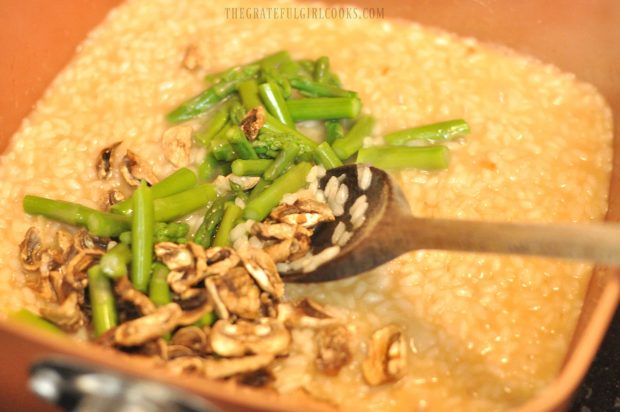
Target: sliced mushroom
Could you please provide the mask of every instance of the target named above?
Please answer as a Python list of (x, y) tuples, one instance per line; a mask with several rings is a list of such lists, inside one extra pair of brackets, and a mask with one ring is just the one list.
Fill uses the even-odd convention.
[(277, 309), (278, 314), (277, 319), (285, 323), (288, 327), (311, 328), (315, 329), (332, 326), (343, 322), (334, 316), (318, 303), (308, 298), (295, 303), (284, 303), (278, 304)]
[(292, 261), (301, 258), (307, 254), (310, 249), (311, 244), (310, 237), (297, 233), (294, 237), (267, 245), (264, 250), (276, 263)]
[(183, 357), (189, 357), (197, 355), (192, 349), (188, 347), (180, 345), (170, 344), (172, 345), (167, 345), (166, 352), (166, 359), (169, 360), (175, 359)]
[(317, 370), (328, 376), (334, 376), (338, 374), (342, 368), (352, 360), (352, 355), (349, 343), (352, 337), (348, 330), (342, 325), (338, 325), (321, 329), (317, 332), (317, 356), (315, 360), (315, 366)]
[(72, 291), (71, 287), (64, 282), (64, 273), (60, 270), (50, 270), (49, 273), (49, 281), (55, 294), (57, 302), (61, 303), (65, 301), (67, 297)]
[(155, 312), (156, 308), (155, 304), (143, 293), (134, 288), (132, 284), (125, 275), (116, 281), (115, 288), (116, 293), (118, 294), (120, 299), (130, 302), (139, 309), (142, 315), (148, 315)]
[[(154, 250), (157, 257), (172, 271), (177, 271), (182, 272), (193, 267), (194, 265), (194, 257), (187, 245), (170, 242), (161, 242), (154, 245)], [(171, 274), (174, 272), (170, 272), (168, 279), (170, 280)], [(178, 275), (172, 275), (173, 277)]]
[(116, 189), (110, 189), (103, 194), (100, 204), (103, 210), (109, 210), (111, 206), (112, 206), (125, 200), (124, 194), (120, 191)]
[(230, 377), (239, 374), (255, 371), (268, 366), (274, 359), (274, 356), (269, 354), (262, 354), (258, 355), (248, 356), (238, 358), (226, 359), (214, 359), (212, 358), (204, 359), (204, 373), (207, 378), (212, 379), (221, 379)]
[(210, 335), (210, 341), (211, 347), (216, 354), (227, 357), (236, 356), (241, 356), (249, 354), (263, 354), (282, 355), (287, 353), (290, 345), (291, 339), (290, 333), (282, 323), (274, 319), (263, 318), (256, 322), (241, 320), (234, 323), (228, 320), (220, 320), (215, 323)]
[(205, 252), (207, 267), (206, 271), (208, 275), (224, 275), (231, 269), (240, 263), (240, 258), (234, 249), (226, 247), (213, 247), (206, 250)]
[(40, 234), (38, 229), (34, 227), (30, 227), (27, 231), (23, 240), (19, 246), (21, 263), (23, 268), (28, 271), (37, 271), (41, 266), (41, 256), (42, 250)]
[(114, 143), (106, 148), (102, 149), (97, 158), (96, 165), (96, 171), (98, 179), (108, 179), (111, 175), (111, 164), (113, 155), (115, 150), (122, 142), (120, 141)]
[(174, 359), (169, 360), (164, 364), (166, 369), (172, 373), (177, 375), (184, 374), (203, 374), (205, 367), (205, 362), (203, 358), (196, 356), (187, 356), (183, 357), (178, 357)]
[(79, 252), (83, 252), (89, 254), (103, 254), (107, 250), (107, 246), (109, 242), (109, 239), (93, 236), (89, 234), (86, 230), (82, 229), (74, 234), (74, 248)]
[(362, 369), (365, 380), (370, 385), (374, 386), (399, 379), (406, 373), (407, 359), (406, 344), (404, 336), (400, 328), (394, 325), (389, 325), (374, 332), (372, 336), (367, 357), (362, 364)]
[[(207, 259), (204, 249), (199, 245), (191, 242), (186, 245), (177, 245), (177, 250), (183, 250), (191, 254), (191, 266), (180, 267), (169, 273), (167, 280), (174, 292), (179, 294), (183, 293), (200, 282), (208, 276), (207, 267)], [(176, 256), (180, 258), (176, 262), (171, 262), (171, 264), (185, 263), (185, 258), (181, 256)], [(173, 243), (165, 243), (174, 245)], [(195, 257), (195, 266), (194, 264)]]
[(277, 310), (276, 303), (273, 298), (271, 294), (264, 292), (260, 293), (260, 300), (261, 304), (260, 309), (260, 317), (268, 317), (277, 318)]
[(252, 141), (255, 140), (258, 135), (260, 130), (263, 126), (265, 122), (265, 111), (263, 107), (259, 106), (248, 111), (248, 112), (242, 120), (240, 124), (241, 128), (248, 140)]
[(120, 167), (121, 174), (126, 182), (131, 186), (135, 187), (139, 186), (141, 180), (145, 180), (150, 185), (156, 184), (159, 180), (146, 161), (130, 150), (127, 150), (126, 154), (123, 158), (121, 169)]
[(269, 222), (257, 222), (252, 225), (250, 232), (255, 235), (264, 240), (285, 240), (293, 238), (297, 234), (302, 234), (306, 236), (311, 236), (311, 232), (306, 228), (302, 226), (285, 223)]
[(72, 332), (76, 331), (81, 326), (84, 324), (84, 318), (82, 313), (78, 304), (78, 294), (74, 292), (69, 295), (61, 305), (49, 303), (42, 305), (41, 310), (41, 315), (64, 330)]
[(301, 225), (307, 228), (311, 228), (322, 222), (333, 221), (335, 218), (333, 213), (327, 204), (308, 198), (298, 198), (292, 205), (284, 204), (280, 204), (271, 212), (270, 217), (277, 221), (294, 225)]
[(181, 307), (175, 303), (171, 303), (158, 308), (151, 314), (123, 323), (115, 329), (114, 338), (115, 343), (121, 346), (135, 346), (140, 345), (150, 340), (161, 337), (173, 330), (178, 325), (178, 320), (183, 314)]
[(267, 253), (260, 249), (252, 248), (238, 252), (246, 269), (262, 290), (273, 295), (275, 298), (281, 298), (284, 293), (284, 284), (281, 279), (274, 261)]
[(200, 54), (197, 46), (191, 43), (187, 48), (183, 57), (182, 66), (188, 70), (193, 71), (197, 69), (201, 66), (200, 60)]
[(191, 126), (183, 125), (178, 125), (168, 129), (162, 134), (161, 143), (165, 158), (177, 167), (184, 167), (188, 165), (190, 161), (190, 156), (192, 140), (192, 134), (193, 130)]
[(74, 246), (74, 242), (73, 235), (67, 231), (61, 230), (56, 231), (56, 244), (61, 252), (62, 258), (63, 263), (68, 262), (69, 258), (73, 251)]
[(194, 323), (201, 319), (205, 315), (213, 310), (213, 305), (206, 289), (202, 288), (193, 288), (195, 289), (190, 289), (180, 295), (177, 302), (181, 307), (183, 311), (182, 315), (178, 320), (178, 325), (189, 325)]
[(207, 343), (207, 336), (203, 329), (196, 326), (187, 326), (176, 331), (172, 337), (171, 344), (186, 347), (197, 353), (201, 353), (205, 351)]
[(76, 289), (82, 289), (86, 287), (87, 283), (87, 270), (96, 263), (103, 252), (95, 249), (91, 249), (80, 252), (71, 258), (65, 268), (65, 281), (72, 287)]
[(205, 284), (207, 290), (214, 304), (217, 315), (221, 319), (227, 319), (232, 315), (236, 315), (243, 318), (251, 319), (255, 319), (259, 317), (261, 304), (260, 299), (260, 291), (251, 277), (245, 269), (241, 267), (235, 267), (223, 275), (207, 278)]

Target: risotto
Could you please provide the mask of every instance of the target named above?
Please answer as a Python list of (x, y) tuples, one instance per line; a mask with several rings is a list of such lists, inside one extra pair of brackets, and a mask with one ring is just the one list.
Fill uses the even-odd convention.
[[(59, 225), (24, 214), (19, 206), (26, 193), (65, 200), (97, 208), (104, 193), (122, 186), (115, 180), (100, 180), (93, 163), (102, 149), (119, 141), (146, 160), (156, 176), (167, 176), (176, 169), (162, 154), (160, 139), (170, 126), (165, 117), (175, 106), (204, 89), (204, 75), (258, 59), (280, 50), (289, 50), (295, 59), (327, 56), (345, 88), (357, 91), (364, 106), (376, 119), (373, 135), (364, 141), (364, 146), (380, 145), (386, 133), (407, 127), (457, 118), (467, 119), (472, 131), (467, 137), (450, 143), (450, 167), (440, 171), (406, 170), (394, 173), (416, 216), (522, 222), (588, 222), (601, 220), (606, 212), (611, 160), (612, 119), (609, 108), (595, 88), (556, 68), (511, 51), (408, 22), (376, 20), (278, 20), (262, 21), (227, 19), (224, 7), (252, 6), (252, 2), (130, 0), (112, 11), (103, 23), (90, 34), (23, 123), (0, 160), (0, 281), (0, 309), (5, 313), (25, 307), (37, 313), (40, 305), (21, 269), (17, 246), (32, 225), (50, 238)], [(508, 410), (533, 397), (558, 374), (572, 335), (592, 269), (590, 265), (557, 260), (417, 250), (370, 272), (348, 280), (312, 285), (286, 285), (285, 299), (309, 298), (338, 312), (353, 335), (351, 360), (334, 376), (317, 372), (313, 362), (317, 349), (313, 330), (293, 330), (290, 352), (272, 365), (273, 385), (283, 395), (301, 390), (328, 403), (352, 410)], [(372, 332), (392, 324), (401, 326), (405, 338), (407, 367), (403, 377), (392, 384), (369, 386), (361, 373)], [(190, 44), (200, 58), (196, 69), (186, 54)], [(315, 123), (303, 123), (299, 129), (312, 136)], [(205, 154), (194, 149), (192, 159)], [(185, 59), (193, 71), (180, 64)], [(241, 227), (236, 240), (244, 237)]]

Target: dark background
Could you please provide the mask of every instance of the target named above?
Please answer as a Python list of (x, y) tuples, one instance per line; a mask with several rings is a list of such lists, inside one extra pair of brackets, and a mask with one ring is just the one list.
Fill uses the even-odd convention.
[(620, 411), (620, 309), (618, 309), (610, 326), (603, 343), (597, 354), (595, 359), (587, 375), (577, 391), (570, 412), (587, 412)]

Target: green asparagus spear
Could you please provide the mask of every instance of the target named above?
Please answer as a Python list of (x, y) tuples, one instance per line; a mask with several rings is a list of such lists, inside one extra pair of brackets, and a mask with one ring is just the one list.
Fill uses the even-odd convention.
[(332, 148), (328, 142), (324, 142), (319, 145), (315, 151), (315, 160), (324, 167), (328, 170), (337, 167), (342, 166), (343, 164), (339, 157), (335, 154)]
[(229, 119), (230, 109), (231, 104), (230, 101), (221, 106), (212, 117), (207, 124), (195, 133), (194, 134), (194, 140), (203, 146), (207, 148), (211, 140), (227, 123)]
[(251, 79), (243, 82), (239, 84), (239, 94), (244, 107), (246, 111), (250, 110), (257, 107), (262, 106), (262, 104), (259, 97), (259, 93), (257, 81), (255, 79)]
[(302, 162), (293, 167), (287, 172), (275, 180), (272, 184), (256, 197), (247, 203), (243, 213), (245, 218), (257, 221), (262, 221), (281, 200), (284, 195), (288, 193), (292, 193), (302, 188), (306, 185), (306, 177), (312, 166), (310, 163)]
[(226, 136), (228, 140), (238, 157), (245, 160), (254, 160), (258, 159), (258, 156), (254, 150), (253, 146), (247, 139), (242, 130), (238, 127), (233, 127), (228, 131)]
[(341, 121), (337, 120), (325, 120), (326, 137), (326, 141), (331, 145), (338, 139), (344, 136), (344, 128)]
[(345, 136), (335, 141), (332, 146), (333, 150), (341, 160), (345, 161), (354, 154), (362, 147), (364, 138), (371, 135), (374, 124), (374, 118), (366, 115), (362, 115)]
[(437, 146), (416, 147), (386, 146), (372, 147), (360, 149), (357, 159), (357, 163), (367, 163), (379, 168), (388, 169), (394, 169), (415, 168), (429, 170), (446, 169), (449, 164), (449, 150), (444, 146), (439, 145)]
[(274, 82), (269, 81), (259, 86), (259, 94), (268, 112), (282, 123), (294, 129), (294, 123), (289, 111), (286, 101), (279, 88)]
[(273, 162), (273, 160), (268, 159), (246, 160), (238, 159), (232, 162), (232, 171), (235, 175), (240, 176), (261, 176), (265, 171)]
[(155, 221), (160, 222), (169, 222), (185, 216), (198, 209), (205, 206), (216, 198), (216, 191), (213, 185), (209, 184), (202, 184), (183, 192), (163, 198), (154, 200), (154, 209)]
[(207, 211), (201, 224), (194, 235), (194, 242), (206, 248), (211, 246), (215, 232), (223, 217), (226, 198), (222, 197), (218, 197)]
[(88, 269), (88, 283), (89, 293), (92, 310), (92, 320), (96, 335), (99, 336), (108, 330), (117, 325), (117, 315), (114, 296), (112, 290), (109, 278), (104, 275), (99, 265), (95, 265)]
[(147, 290), (150, 278), (153, 252), (153, 232), (155, 220), (154, 203), (151, 190), (143, 180), (134, 193), (134, 212), (132, 222), (132, 242), (131, 246), (132, 258), (132, 267), (131, 276), (132, 282), (135, 288), (143, 292)]
[(234, 227), (242, 214), (243, 210), (233, 202), (227, 202), (224, 209), (224, 213), (215, 237), (213, 241), (213, 245), (222, 247), (226, 246), (230, 246), (231, 242), (229, 236), (231, 231)]
[(127, 244), (123, 243), (119, 243), (104, 254), (100, 261), (101, 271), (107, 276), (114, 279), (126, 276), (128, 272), (127, 266), (131, 260), (131, 251)]
[(276, 158), (265, 171), (263, 175), (264, 179), (271, 182), (284, 173), (294, 162), (300, 150), (298, 145), (288, 142), (284, 144), (282, 149)]
[[(157, 199), (175, 194), (189, 189), (195, 186), (197, 181), (196, 174), (188, 168), (180, 168), (151, 187), (153, 198)], [(132, 214), (132, 206), (133, 202), (132, 197), (122, 202), (116, 204), (111, 207), (111, 210), (115, 213), (123, 214), (128, 216)]]
[(356, 97), (357, 93), (352, 91), (346, 90), (339, 87), (327, 84), (323, 84), (316, 82), (299, 78), (294, 78), (290, 80), (291, 86), (296, 89), (315, 97)]
[(172, 301), (169, 285), (167, 281), (167, 277), (170, 270), (163, 264), (159, 262), (154, 262), (152, 265), (152, 274), (149, 286), (149, 297), (154, 304), (159, 307), (167, 304)]
[(397, 145), (404, 145), (415, 140), (424, 140), (433, 143), (449, 140), (470, 133), (470, 128), (466, 121), (462, 119), (452, 120), (393, 132), (386, 135), (384, 139), (388, 144)]
[(95, 236), (110, 237), (114, 237), (129, 229), (131, 223), (126, 217), (103, 212), (70, 202), (49, 199), (30, 195), (26, 195), (23, 200), (23, 207), (25, 212), (32, 215), (41, 215), (49, 219), (76, 226), (86, 227), (89, 232)]
[(361, 103), (359, 99), (355, 97), (324, 97), (322, 98), (313, 98), (290, 100), (286, 102), (290, 114), (295, 122), (310, 120), (319, 120), (348, 118), (355, 118), (359, 115), (361, 107)]
[(225, 82), (221, 82), (215, 84), (198, 95), (190, 99), (183, 103), (167, 115), (167, 120), (172, 123), (179, 123), (193, 118), (203, 113), (236, 91), (240, 82), (247, 79), (243, 76), (242, 78)]
[(8, 319), (22, 324), (29, 325), (37, 329), (46, 331), (51, 332), (58, 335), (64, 335), (64, 332), (54, 324), (48, 321), (26, 309), (22, 309), (8, 314)]

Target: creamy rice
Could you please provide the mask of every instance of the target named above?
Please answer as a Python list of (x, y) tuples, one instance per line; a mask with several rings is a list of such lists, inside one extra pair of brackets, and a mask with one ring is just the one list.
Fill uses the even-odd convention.
[[(11, 283), (23, 284), (16, 247), (30, 225), (44, 225), (43, 220), (23, 215), (20, 205), (26, 192), (95, 206), (107, 185), (95, 179), (94, 158), (102, 147), (118, 140), (150, 160), (157, 174), (164, 177), (172, 170), (161, 154), (159, 138), (167, 126), (162, 116), (181, 101), (203, 89), (202, 74), (252, 60), (285, 48), (296, 58), (328, 55), (346, 87), (359, 92), (366, 109), (377, 117), (376, 136), (400, 128), (454, 118), (464, 118), (471, 124), (472, 134), (451, 148), (451, 166), (442, 172), (405, 171), (397, 175), (416, 216), (531, 222), (590, 222), (603, 218), (611, 163), (611, 115), (603, 99), (594, 88), (553, 67), (502, 49), (408, 23), (383, 21), (293, 20), (226, 20), (224, 7), (253, 6), (252, 2), (133, 0), (118, 8), (85, 41), (68, 67), (60, 74), (16, 134), (0, 162), (0, 285), (0, 309), (7, 311), (26, 306), (36, 311), (35, 297), (27, 288), (15, 290)], [(286, 287), (290, 297), (310, 296), (323, 303), (345, 308), (360, 339), (356, 359), (334, 378), (299, 372), (312, 348), (299, 349), (307, 339), (299, 331), (297, 351), (279, 365), (278, 384), (288, 381), (285, 392), (302, 387), (310, 393), (353, 410), (505, 410), (520, 404), (534, 395), (557, 374), (574, 329), (591, 269), (590, 265), (532, 258), (418, 251), (357, 278), (322, 285)], [(391, 322), (404, 326), (409, 340), (409, 374), (396, 384), (370, 388), (364, 384), (359, 370), (365, 344), (372, 331)], [(180, 64), (188, 44), (197, 44), (204, 59), (204, 70), (194, 73), (181, 69)]]

